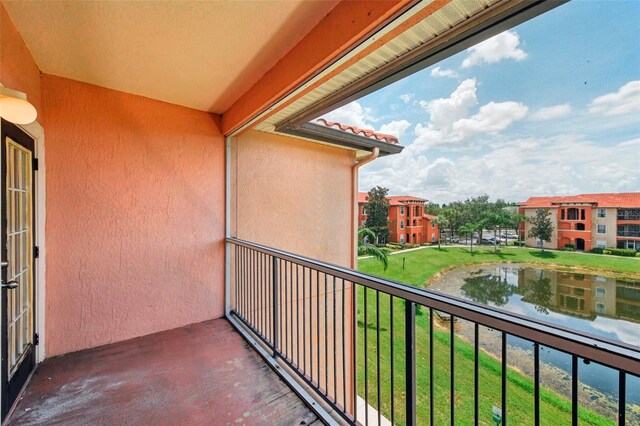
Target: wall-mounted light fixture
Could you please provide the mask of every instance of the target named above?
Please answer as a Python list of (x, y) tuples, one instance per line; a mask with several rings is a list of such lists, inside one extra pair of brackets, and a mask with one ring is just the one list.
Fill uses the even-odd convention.
[(6, 120), (13, 123), (22, 125), (32, 123), (37, 118), (37, 112), (34, 106), (27, 101), (27, 97), (25, 93), (10, 89), (7, 88), (0, 85), (0, 116)]

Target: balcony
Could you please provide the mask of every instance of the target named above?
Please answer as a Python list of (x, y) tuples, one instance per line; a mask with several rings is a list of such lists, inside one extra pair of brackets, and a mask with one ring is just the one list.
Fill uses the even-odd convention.
[(318, 418), (269, 367), (233, 329), (225, 319), (218, 319), (46, 360), (38, 368), (7, 425), (46, 424), (195, 424), (211, 424), (213, 418), (217, 424), (232, 424), (240, 422), (265, 422), (273, 424), (313, 424)]
[[(120, 423), (153, 424), (167, 423), (208, 424), (256, 423), (281, 424), (395, 424), (454, 423), (468, 416), (488, 425), (492, 416), (482, 391), (488, 384), (483, 366), (487, 358), (480, 340), (490, 328), (501, 348), (499, 381), (500, 399), (492, 402), (504, 423), (521, 424), (530, 413), (534, 424), (541, 424), (541, 407), (548, 392), (541, 379), (543, 353), (555, 348), (570, 359), (571, 398), (560, 423), (582, 421), (583, 411), (579, 377), (583, 363), (596, 363), (613, 370), (618, 378), (618, 422), (623, 425), (630, 413), (626, 408), (627, 378), (640, 375), (640, 353), (637, 348), (575, 332), (520, 316), (245, 241), (227, 238), (230, 260), (227, 288), (228, 306), (227, 319), (214, 320), (46, 360), (39, 367), (7, 424), (75, 424)], [(533, 367), (530, 412), (509, 403), (515, 388), (509, 361), (514, 337), (528, 344)], [(472, 323), (476, 333), (473, 342), (465, 341), (455, 330), (459, 320)], [(437, 385), (448, 387), (445, 398), (436, 396)], [(467, 363), (474, 373), (469, 377), (460, 377)], [(384, 351), (382, 341), (388, 341), (392, 350)], [(471, 347), (469, 357), (460, 354)]]
[[(541, 382), (542, 352), (553, 348), (570, 358), (568, 379), (572, 385), (568, 410), (558, 420), (561, 424), (575, 422), (581, 419), (585, 395), (580, 393), (581, 364), (595, 363), (604, 366), (618, 377), (618, 421), (623, 425), (628, 414), (625, 401), (627, 377), (640, 375), (640, 353), (637, 348), (565, 329), (517, 315), (368, 275), (362, 273), (238, 239), (228, 239), (232, 261), (230, 282), (229, 321), (248, 339), (253, 342), (265, 359), (280, 366), (279, 372), (290, 382), (307, 390), (311, 399), (326, 407), (333, 420), (348, 424), (425, 424), (452, 424), (472, 412), (471, 418), (490, 425), (492, 413), (485, 408), (482, 358), (481, 331), (489, 329), (498, 336), (497, 341), (501, 348), (499, 386), (501, 399), (493, 402), (501, 416), (503, 424), (521, 424), (526, 421), (541, 422), (541, 395), (549, 391)], [(508, 403), (513, 388), (509, 359), (512, 355), (511, 342), (515, 338), (526, 344), (532, 360), (531, 419), (520, 408)], [(470, 343), (457, 334), (456, 325), (459, 321), (470, 322), (475, 328), (475, 338)], [(465, 363), (471, 366), (473, 373), (470, 377), (459, 377)], [(470, 358), (465, 360), (458, 351), (464, 351), (472, 348)], [(447, 386), (446, 399), (442, 398), (440, 386)]]
[(627, 237), (640, 238), (640, 231), (617, 231), (617, 234), (615, 234), (619, 237)]

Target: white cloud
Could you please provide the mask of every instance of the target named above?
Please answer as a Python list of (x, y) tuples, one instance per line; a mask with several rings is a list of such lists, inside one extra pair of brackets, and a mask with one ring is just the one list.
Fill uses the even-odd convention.
[(435, 187), (446, 188), (455, 177), (455, 165), (453, 161), (447, 158), (440, 157), (426, 167), (426, 184), (430, 187)]
[(505, 59), (513, 59), (517, 61), (522, 61), (527, 57), (527, 53), (519, 48), (520, 40), (519, 35), (514, 31), (506, 31), (467, 49), (468, 55), (462, 62), (462, 68), (468, 68), (483, 63), (493, 64)]
[(429, 102), (425, 101), (420, 101), (420, 106), (427, 110), (430, 114), (430, 124), (437, 128), (444, 128), (449, 126), (457, 120), (467, 115), (470, 108), (477, 104), (476, 89), (476, 79), (466, 79), (454, 91), (449, 98), (440, 98)]
[(414, 96), (414, 94), (412, 93), (408, 93), (406, 94), (402, 94), (400, 97), (400, 98), (405, 104), (409, 103)]
[(458, 131), (464, 136), (480, 133), (494, 133), (503, 130), (513, 122), (522, 119), (527, 113), (528, 109), (524, 104), (509, 101), (499, 103), (491, 102), (481, 107), (478, 113), (471, 117), (459, 120), (453, 124), (454, 131)]
[(608, 146), (601, 145), (580, 135), (565, 134), (546, 138), (509, 138), (499, 135), (493, 138), (495, 142), (480, 151), (467, 152), (453, 157), (441, 157), (431, 161), (425, 155), (418, 153), (411, 144), (400, 154), (379, 159), (363, 167), (360, 179), (362, 191), (377, 185), (389, 187), (392, 193), (417, 195), (439, 203), (460, 200), (473, 196), (489, 193), (491, 197), (519, 201), (535, 195), (565, 195), (589, 192), (627, 192), (636, 190), (640, 185), (640, 174), (629, 172), (638, 169), (639, 159), (638, 140), (634, 139)]
[[(640, 137), (639, 137), (622, 142), (616, 145), (619, 147), (623, 147), (637, 145), (640, 147)], [(640, 151), (639, 154), (640, 156)]]
[(635, 112), (640, 112), (640, 80), (631, 81), (622, 86), (617, 92), (611, 93), (597, 97), (590, 104), (589, 112), (596, 113), (602, 113), (606, 116), (620, 115)]
[(621, 320), (616, 320), (598, 316), (592, 323), (593, 328), (617, 336), (617, 338), (626, 343), (638, 346), (638, 342), (640, 341), (640, 327), (637, 323)]
[(571, 110), (571, 106), (568, 104), (562, 104), (553, 106), (541, 108), (535, 112), (530, 115), (530, 119), (534, 121), (543, 121), (555, 119), (570, 114)]
[(455, 78), (459, 77), (458, 73), (453, 70), (449, 69), (441, 69), (440, 67), (436, 67), (431, 70), (430, 76), (435, 77)]
[(475, 79), (467, 79), (460, 84), (448, 98), (441, 98), (431, 101), (419, 101), (420, 106), (430, 113), (429, 123), (424, 124), (418, 123), (414, 130), (416, 138), (409, 150), (414, 154), (422, 154), (428, 147), (441, 146), (449, 148), (471, 147), (475, 142), (473, 136), (484, 134), (494, 134), (505, 129), (514, 122), (521, 119), (526, 115), (528, 108), (523, 104), (510, 101), (497, 103), (493, 102), (483, 105), (475, 115), (470, 116), (471, 109), (478, 104)]
[(326, 120), (339, 122), (343, 124), (350, 125), (365, 129), (372, 129), (375, 127), (370, 123), (377, 121), (377, 120), (372, 114), (371, 108), (364, 108), (359, 102), (355, 101), (328, 113), (323, 116)]
[(381, 126), (380, 133), (390, 134), (399, 138), (400, 138), (411, 125), (410, 121), (404, 120), (395, 120)]

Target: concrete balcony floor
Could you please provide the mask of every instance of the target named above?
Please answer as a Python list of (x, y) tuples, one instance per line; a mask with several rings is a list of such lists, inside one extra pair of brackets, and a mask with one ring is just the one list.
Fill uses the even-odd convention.
[(321, 424), (316, 416), (270, 368), (225, 319), (218, 319), (49, 359), (39, 365), (22, 397), (8, 421), (8, 425), (62, 424), (67, 425), (95, 424), (108, 425), (228, 425), (302, 425)]

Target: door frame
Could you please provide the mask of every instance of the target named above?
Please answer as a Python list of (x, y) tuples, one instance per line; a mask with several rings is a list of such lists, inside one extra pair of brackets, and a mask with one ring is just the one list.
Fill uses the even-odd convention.
[[(44, 360), (46, 355), (45, 346), (46, 339), (45, 326), (45, 295), (46, 259), (45, 235), (46, 209), (45, 203), (46, 197), (45, 139), (44, 130), (41, 124), (36, 121), (30, 124), (17, 126), (34, 140), (34, 157), (38, 159), (38, 169), (35, 173), (35, 179), (33, 184), (35, 202), (34, 215), (35, 236), (33, 244), (39, 247), (39, 257), (34, 260), (35, 299), (34, 304), (36, 320), (34, 330), (39, 336), (39, 343), (35, 348), (35, 359), (36, 365)], [(0, 327), (4, 326), (5, 316), (3, 312), (0, 316)], [(4, 208), (0, 197), (0, 209)], [(2, 369), (0, 369), (0, 375), (3, 374)], [(3, 375), (0, 379), (4, 381)], [(11, 414), (11, 409), (7, 416)], [(0, 404), (4, 401), (0, 400)]]

